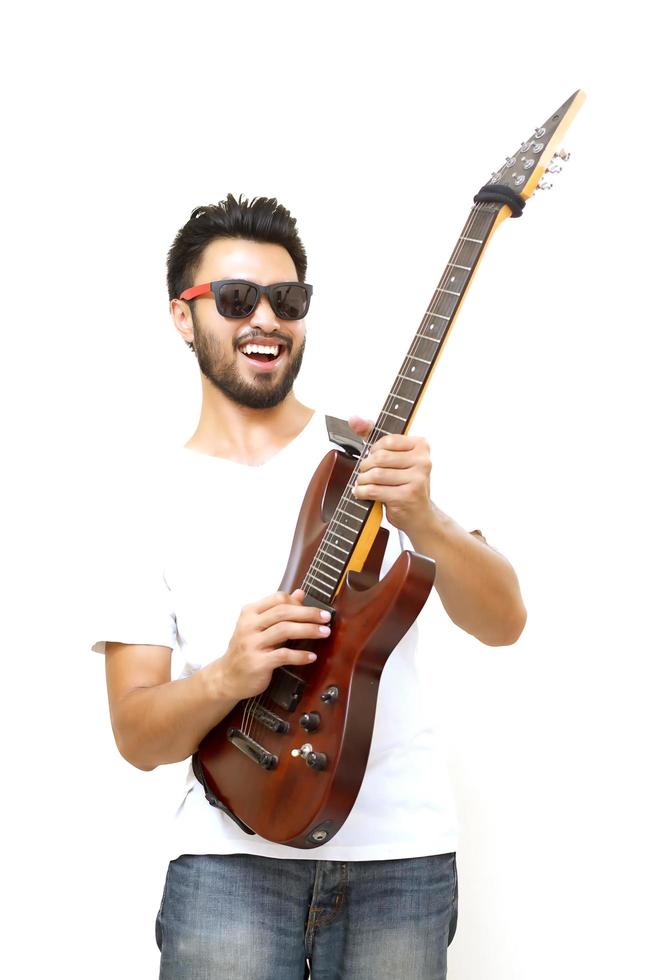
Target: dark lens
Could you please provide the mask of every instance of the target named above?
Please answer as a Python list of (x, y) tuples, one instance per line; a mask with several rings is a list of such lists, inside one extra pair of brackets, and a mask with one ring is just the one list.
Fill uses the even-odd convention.
[(276, 314), (281, 318), (291, 320), (304, 318), (308, 308), (308, 293), (303, 283), (279, 284), (272, 291), (272, 305)]
[(228, 318), (244, 318), (251, 314), (255, 306), (257, 291), (253, 285), (243, 282), (221, 284), (218, 288), (218, 310), (221, 315)]

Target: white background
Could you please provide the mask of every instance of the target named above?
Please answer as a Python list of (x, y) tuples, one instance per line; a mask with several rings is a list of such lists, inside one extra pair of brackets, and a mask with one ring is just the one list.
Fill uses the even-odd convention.
[(297, 216), (315, 290), (299, 397), (337, 413), (375, 416), (468, 213), (472, 196), (495, 168), (579, 86), (589, 95), (563, 145), (573, 154), (551, 191), (531, 198), (520, 221), (505, 221), (489, 247), (412, 430), (432, 442), (434, 501), (468, 529), (479, 527), (518, 571), (530, 619), (517, 645), (487, 648), (455, 627), (442, 610), (424, 625), (433, 649), (433, 705), (449, 726), (452, 777), (461, 820), (459, 929), (449, 957), (452, 980), (536, 980), (651, 976), (651, 634), (651, 354), (650, 273), (651, 53), (635, 3), (621, 3), (610, 18), (596, 5), (441, 6), (406, 1), (401, 4), (334, 3), (28, 4), (5, 16), (3, 35), (3, 520), (4, 778), (2, 879), (9, 903), (3, 963), (16, 958), (7, 976), (155, 977), (159, 966), (153, 928), (165, 871), (158, 856), (157, 824), (178, 796), (179, 766), (142, 774), (120, 759), (108, 721), (102, 659), (87, 649), (95, 638), (87, 612), (116, 493), (130, 491), (131, 458), (190, 437), (200, 407), (197, 365), (168, 320), (165, 252), (193, 207), (236, 194), (275, 196)]

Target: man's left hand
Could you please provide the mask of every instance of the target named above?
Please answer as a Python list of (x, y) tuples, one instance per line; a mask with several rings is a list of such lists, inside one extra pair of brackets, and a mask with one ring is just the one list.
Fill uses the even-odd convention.
[[(389, 522), (410, 536), (428, 520), (433, 507), (430, 497), (430, 479), (431, 465), (429, 445), (424, 438), (399, 435), (385, 435), (373, 444), (369, 453), (360, 463), (360, 474), (353, 490), (355, 498), (378, 501), (384, 504)], [(373, 428), (373, 422), (352, 415), (348, 421), (351, 428), (366, 439)]]

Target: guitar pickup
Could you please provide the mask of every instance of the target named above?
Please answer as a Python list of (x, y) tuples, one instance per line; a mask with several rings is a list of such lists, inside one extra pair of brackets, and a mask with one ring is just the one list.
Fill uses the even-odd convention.
[(236, 728), (230, 727), (227, 731), (227, 737), (230, 742), (253, 761), (263, 768), (269, 770), (275, 769), (279, 761), (277, 756), (269, 752), (261, 745), (244, 733)]
[(302, 696), (305, 685), (304, 681), (296, 675), (284, 668), (276, 668), (273, 674), (273, 680), (267, 694), (275, 704), (287, 711), (291, 712), (295, 710)]
[(284, 720), (277, 715), (260, 705), (257, 705), (252, 712), (254, 719), (270, 730), (278, 733), (287, 734), (290, 729), (290, 725)]

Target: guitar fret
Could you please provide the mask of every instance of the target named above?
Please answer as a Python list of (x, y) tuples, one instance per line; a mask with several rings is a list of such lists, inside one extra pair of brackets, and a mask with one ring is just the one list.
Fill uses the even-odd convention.
[(440, 291), (443, 292), (459, 297), (461, 296), (461, 293), (446, 289), (442, 287), (436, 287), (436, 291)]
[[(315, 589), (320, 592), (324, 595), (331, 599), (331, 593), (320, 588), (319, 586), (312, 582), (309, 582), (311, 588)], [(307, 573), (307, 580), (311, 578), (311, 573)]]
[(351, 514), (343, 509), (343, 507), (339, 505), (336, 509), (335, 513), (342, 513), (349, 518), (353, 520), (357, 521), (357, 523), (362, 524), (363, 520), (355, 515)]
[(410, 358), (427, 364), (431, 364), (432, 362), (423, 358), (418, 357), (414, 355), (408, 355), (406, 356)]
[(460, 236), (459, 240), (466, 241), (474, 242), (478, 244), (483, 244), (483, 240), (481, 240), (474, 238), (464, 236)]
[(418, 336), (431, 341), (434, 343), (440, 343), (440, 339), (439, 338), (435, 338), (423, 333), (419, 332), (418, 331), (417, 336)]
[[(335, 548), (345, 554), (348, 555), (350, 554), (347, 550), (342, 548), (334, 543), (330, 541), (326, 543), (326, 547), (327, 546)], [(325, 533), (329, 533), (331, 532), (327, 532)], [(334, 533), (336, 532), (332, 532), (330, 533)]]
[[(365, 506), (353, 500), (348, 500), (347, 503), (351, 503), (367, 512), (368, 512), (368, 508)], [(400, 397), (402, 396), (397, 396)]]
[[(353, 530), (346, 525), (336, 519), (336, 518), (332, 517), (332, 523), (338, 524), (338, 525), (347, 529), (348, 531)], [(334, 531), (332, 532), (329, 533), (339, 533)], [(356, 532), (352, 532), (355, 533), (356, 536)]]
[(422, 382), (417, 379), (411, 378), (406, 376), (402, 374), (399, 374), (398, 377), (408, 381), (413, 381), (411, 382), (418, 384), (422, 384), (420, 383)]
[(407, 419), (385, 410), (380, 414), (391, 416), (403, 422), (407, 422)]
[(465, 270), (466, 271), (471, 271), (471, 267), (463, 265), (460, 265), (456, 263), (448, 262), (447, 265), (453, 267)]
[(434, 312), (428, 311), (426, 315), (443, 319), (450, 321), (451, 317), (440, 314)]
[(330, 563), (326, 562), (324, 558), (317, 558), (313, 560), (316, 560), (320, 562), (320, 564), (323, 564), (340, 574), (342, 572), (342, 568), (339, 568), (335, 566), (332, 566)]
[[(395, 398), (401, 398), (399, 399), (409, 402), (412, 406), (416, 403), (413, 400), (397, 394), (392, 393), (392, 397)], [(391, 396), (388, 396), (390, 397), (386, 400), (390, 400)]]
[(314, 574), (319, 574), (322, 576), (332, 580), (332, 581), (337, 582), (338, 578), (333, 576), (328, 573), (324, 572), (324, 570), (319, 569), (315, 571), (314, 570)]

